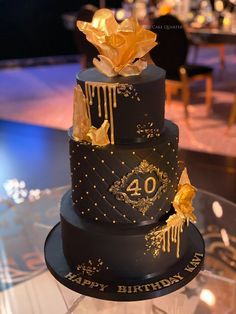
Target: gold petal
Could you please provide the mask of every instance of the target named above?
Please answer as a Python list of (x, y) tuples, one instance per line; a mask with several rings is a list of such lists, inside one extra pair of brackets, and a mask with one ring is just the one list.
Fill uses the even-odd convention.
[(187, 168), (185, 167), (182, 173), (180, 178), (179, 183), (180, 186), (186, 184), (186, 183), (190, 184), (190, 180), (188, 175)]
[(114, 66), (111, 60), (108, 58), (102, 55), (98, 55), (99, 59), (100, 57), (100, 62), (98, 59), (94, 58), (93, 61), (94, 66), (103, 74), (109, 77), (113, 77), (117, 75), (117, 74), (114, 70)]
[(92, 21), (92, 26), (103, 32), (107, 36), (118, 31), (119, 24), (117, 22), (112, 11), (104, 8), (104, 9), (97, 10), (94, 15)]
[(110, 142), (107, 133), (109, 129), (110, 125), (108, 121), (109, 120), (104, 120), (104, 121), (100, 128), (98, 129), (93, 126), (91, 126), (87, 134), (87, 136), (91, 139), (92, 145), (101, 146), (105, 146), (109, 144)]
[[(85, 33), (87, 40), (91, 42), (98, 50), (100, 55), (107, 58), (101, 61), (95, 60), (94, 63), (98, 70), (109, 77), (113, 77), (119, 73), (124, 76), (137, 75), (144, 69), (143, 62), (134, 66), (133, 62), (137, 59), (141, 58), (156, 45), (156, 34), (140, 26), (135, 18), (131, 17), (125, 20), (120, 24), (117, 23), (111, 10), (106, 9), (101, 9), (96, 12), (91, 23), (78, 21), (77, 25), (81, 31)], [(113, 72), (110, 68), (111, 64), (113, 67)]]
[(128, 18), (123, 21), (119, 25), (118, 31), (123, 32), (135, 32), (136, 28), (138, 24), (137, 19), (135, 17), (131, 17), (129, 18)]
[(73, 137), (78, 141), (86, 140), (87, 136), (86, 135), (91, 125), (88, 115), (85, 96), (80, 85), (77, 85), (74, 89), (74, 100), (73, 121)]
[(133, 64), (129, 64), (124, 67), (119, 73), (120, 75), (124, 76), (128, 76), (139, 75), (147, 66), (147, 62), (140, 59)]

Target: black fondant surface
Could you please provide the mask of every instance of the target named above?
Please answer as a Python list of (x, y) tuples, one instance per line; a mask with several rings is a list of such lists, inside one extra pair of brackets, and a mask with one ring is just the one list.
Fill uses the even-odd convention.
[[(152, 254), (147, 252), (145, 236), (154, 228), (159, 225), (156, 223), (138, 227), (133, 225), (125, 227), (123, 223), (115, 225), (108, 223), (92, 222), (76, 215), (71, 202), (69, 191), (62, 199), (61, 208), (61, 223), (64, 255), (72, 269), (76, 269), (77, 265), (81, 264), (87, 260), (93, 260), (101, 258), (109, 268), (106, 272), (106, 276), (110, 279), (112, 275), (111, 270), (115, 270), (117, 278), (128, 278), (133, 279), (140, 276), (154, 276), (159, 275), (171, 268), (177, 266), (181, 259), (176, 259), (176, 245), (173, 244), (167, 260), (164, 253), (157, 258), (153, 258)], [(193, 253), (186, 249), (192, 243), (193, 248), (195, 239), (190, 238), (190, 234), (186, 232), (187, 228), (184, 228), (184, 232), (181, 236), (181, 257)], [(156, 267), (157, 259), (161, 266), (158, 270)]]
[[(94, 67), (81, 72), (77, 75), (77, 83), (80, 84), (85, 93), (85, 81), (94, 82), (113, 83), (128, 84), (133, 86), (136, 91), (137, 97), (126, 97), (121, 94), (117, 96), (117, 108), (114, 109), (114, 125), (115, 143), (127, 143), (148, 141), (148, 137), (144, 137), (137, 133), (137, 125), (146, 125), (149, 123), (153, 123), (153, 129), (158, 129), (160, 133), (163, 131), (164, 123), (165, 88), (165, 72), (164, 70), (153, 65), (149, 65), (139, 76), (135, 76), (125, 77), (119, 76), (112, 78), (107, 77), (99, 72)], [(98, 115), (98, 109), (97, 96), (95, 92), (95, 96), (93, 100), (94, 104), (90, 107), (91, 109), (92, 124), (96, 127), (100, 127), (105, 117), (99, 118)], [(136, 101), (138, 96), (141, 101)]]
[[(142, 230), (136, 230), (136, 236), (125, 235), (124, 230), (112, 235), (101, 229), (91, 230), (80, 222), (78, 220), (69, 226), (59, 224), (55, 226), (48, 236), (45, 245), (45, 259), (48, 268), (55, 278), (67, 287), (82, 294), (102, 299), (110, 300), (123, 301), (143, 300), (164, 295), (176, 290), (185, 285), (196, 276), (202, 267), (204, 258), (204, 242), (198, 230), (191, 224), (184, 232), (181, 237), (181, 246), (184, 242), (179, 259), (173, 254), (164, 253), (158, 258), (153, 258), (151, 254), (147, 255), (143, 254), (145, 250), (142, 239), (144, 234)], [(92, 274), (87, 273), (82, 270), (76, 270), (77, 266), (83, 264), (88, 266), (88, 259), (93, 263), (99, 259), (103, 261), (102, 266), (99, 271)], [(71, 251), (63, 251), (62, 239), (73, 243), (69, 246)], [(71, 232), (70, 236), (65, 240), (65, 232)], [(77, 261), (74, 257), (74, 266), (71, 265), (73, 256), (77, 256)], [(177, 274), (181, 280), (173, 280)], [(134, 244), (134, 248), (129, 246), (130, 242)], [(191, 271), (186, 270), (188, 266), (191, 266)], [(64, 248), (69, 243), (64, 243)], [(61, 228), (65, 229), (61, 234)], [(98, 245), (101, 250), (97, 250)], [(101, 286), (106, 287), (102, 290)], [(100, 242), (102, 239), (105, 243)], [(136, 290), (138, 286), (140, 290)]]
[[(178, 161), (177, 157), (178, 145), (178, 127), (172, 122), (165, 120), (165, 131), (159, 138), (148, 143), (142, 143), (130, 145), (110, 145), (103, 147), (95, 147), (87, 144), (79, 143), (70, 138), (70, 144), (72, 188), (72, 197), (75, 209), (77, 213), (90, 219), (107, 222), (124, 223), (152, 223), (159, 220), (160, 217), (169, 210), (172, 201), (174, 197), (178, 181)], [(128, 203), (117, 199), (115, 194), (111, 193), (109, 189), (115, 182), (128, 174), (143, 161), (145, 160), (167, 174), (168, 178), (168, 184), (165, 190), (160, 193), (160, 198), (155, 200), (144, 215), (139, 210)], [(136, 197), (136, 200), (143, 197), (152, 197), (154, 193), (149, 195), (145, 193), (143, 187), (146, 174), (137, 176), (141, 188), (140, 195)], [(129, 195), (131, 193), (125, 192)]]

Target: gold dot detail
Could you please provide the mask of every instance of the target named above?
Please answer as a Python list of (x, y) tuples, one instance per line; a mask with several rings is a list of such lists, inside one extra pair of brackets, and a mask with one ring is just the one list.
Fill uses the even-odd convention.
[(163, 155), (159, 156), (162, 158), (165, 156)]
[(97, 206), (97, 203), (94, 203), (95, 206)]
[(154, 153), (156, 150), (154, 147), (153, 149)]
[(103, 183), (105, 180), (103, 177), (102, 179)]
[(115, 170), (110, 171), (112, 172), (112, 174), (116, 173), (113, 171)]
[(78, 162), (78, 165), (80, 165), (80, 162)]
[(115, 153), (112, 151), (109, 153), (112, 155)]
[(123, 214), (123, 217), (126, 218), (126, 216), (127, 215)]
[(89, 193), (87, 190), (86, 192), (87, 196)]
[(116, 223), (116, 221), (114, 220), (111, 222)]
[(106, 213), (102, 214), (106, 217)]
[(103, 196), (103, 200), (104, 199), (107, 197)]
[(95, 216), (95, 220), (98, 220), (97, 216), (96, 218)]
[(125, 162), (123, 161), (120, 163), (125, 164)]
[(88, 174), (85, 174), (85, 177), (88, 177)]
[(84, 159), (87, 159), (86, 155), (85, 157), (84, 155)]
[(93, 166), (92, 170), (95, 171), (96, 170)]
[(102, 163), (104, 163), (104, 160), (101, 160)]
[(81, 213), (82, 214), (84, 214), (83, 210)]
[(170, 144), (172, 143), (168, 142), (168, 146), (172, 145)]
[(96, 189), (96, 185), (94, 185), (93, 188)]

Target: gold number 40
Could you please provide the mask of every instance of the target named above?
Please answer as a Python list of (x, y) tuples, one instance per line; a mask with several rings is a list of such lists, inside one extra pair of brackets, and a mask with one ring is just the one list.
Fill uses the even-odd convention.
[[(141, 195), (140, 191), (142, 191), (142, 188), (140, 186), (139, 180), (138, 179), (134, 179), (128, 186), (126, 190), (128, 192), (132, 192), (131, 195), (132, 196), (137, 196)], [(144, 184), (144, 191), (148, 194), (150, 194), (154, 192), (156, 188), (157, 182), (155, 178), (153, 177), (149, 177), (145, 179)]]

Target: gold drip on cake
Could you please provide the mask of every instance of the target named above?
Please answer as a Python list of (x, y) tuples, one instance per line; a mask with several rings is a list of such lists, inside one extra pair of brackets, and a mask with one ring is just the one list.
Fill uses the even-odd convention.
[(91, 122), (91, 117), (90, 108), (93, 104), (93, 98), (95, 97), (95, 93), (97, 94), (98, 116), (98, 117), (102, 117), (102, 98), (103, 100), (104, 120), (108, 120), (110, 125), (110, 140), (111, 144), (114, 144), (114, 127), (113, 108), (117, 108), (116, 92), (117, 86), (120, 84), (116, 83), (107, 83), (89, 82), (85, 82), (85, 95), (87, 106), (87, 110), (89, 113), (90, 120)]
[(184, 225), (186, 222), (188, 227), (190, 221), (195, 223), (196, 218), (193, 213), (194, 209), (192, 205), (192, 201), (196, 193), (196, 188), (191, 185), (187, 172), (186, 167), (183, 171), (179, 181), (178, 190), (176, 194), (172, 203), (175, 209), (175, 213), (169, 217), (166, 221), (166, 225), (162, 227), (158, 227), (154, 228), (151, 232), (147, 234), (145, 238), (147, 242), (146, 244), (148, 252), (150, 250), (154, 257), (157, 257), (161, 252), (170, 252), (170, 247), (171, 243), (176, 243), (176, 255), (178, 259), (180, 256), (180, 242), (181, 234), (183, 230)]
[(138, 94), (133, 86), (129, 84), (111, 83), (95, 82), (91, 82), (87, 81), (85, 84), (85, 96), (88, 115), (90, 123), (92, 125), (90, 108), (94, 103), (95, 96), (97, 100), (98, 116), (100, 118), (102, 118), (102, 111), (104, 114), (104, 120), (109, 121), (110, 129), (110, 141), (112, 145), (115, 142), (114, 137), (114, 108), (117, 108), (117, 94), (125, 97), (129, 97), (134, 98), (138, 101), (140, 101)]

